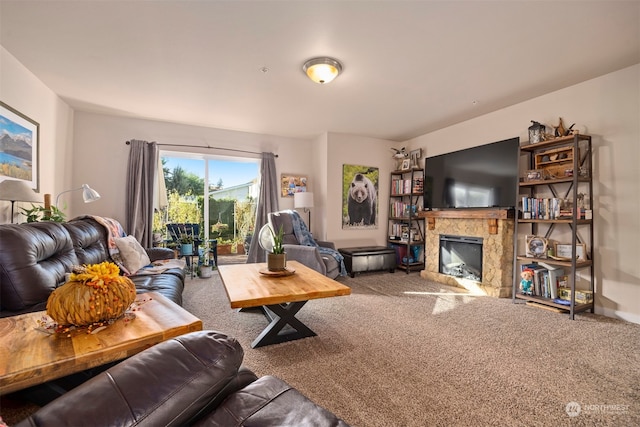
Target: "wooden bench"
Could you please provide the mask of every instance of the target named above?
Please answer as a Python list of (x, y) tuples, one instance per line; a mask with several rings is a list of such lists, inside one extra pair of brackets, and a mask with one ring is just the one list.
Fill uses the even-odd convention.
[(396, 264), (396, 254), (394, 249), (381, 246), (366, 246), (362, 247), (342, 248), (338, 251), (343, 255), (346, 269), (352, 278), (358, 273), (363, 272), (387, 270), (392, 273), (395, 272)]

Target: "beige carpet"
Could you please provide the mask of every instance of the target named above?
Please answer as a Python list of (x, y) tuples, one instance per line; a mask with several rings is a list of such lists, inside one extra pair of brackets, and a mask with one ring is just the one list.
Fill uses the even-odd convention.
[(231, 309), (218, 275), (210, 279), (187, 279), (183, 306), (203, 320), (205, 328), (219, 330), (237, 338), (245, 349), (245, 364), (260, 376), (270, 374), (280, 377), (354, 426), (370, 427), (381, 426), (635, 426), (640, 425), (640, 326), (590, 314), (578, 315), (573, 322), (567, 316), (501, 299), (470, 295), (458, 289), (425, 281), (415, 273), (371, 273), (339, 280), (352, 288), (352, 295), (310, 301), (297, 316), (317, 333), (316, 337), (251, 350), (250, 344), (267, 323), (260, 313), (240, 312)]

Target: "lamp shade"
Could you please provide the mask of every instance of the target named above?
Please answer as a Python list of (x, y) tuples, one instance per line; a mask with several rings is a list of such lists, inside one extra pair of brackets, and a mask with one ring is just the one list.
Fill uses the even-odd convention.
[(294, 208), (309, 208), (314, 207), (313, 197), (313, 193), (309, 192), (299, 192), (294, 194)]
[(83, 199), (85, 203), (90, 203), (96, 201), (101, 197), (99, 193), (91, 188), (86, 184), (82, 184), (83, 194)]
[(0, 200), (5, 200), (15, 202), (17, 201), (22, 202), (39, 202), (41, 201), (37, 193), (36, 194), (30, 186), (24, 181), (6, 179), (0, 183)]
[(328, 57), (319, 57), (317, 58), (313, 58), (305, 62), (303, 66), (303, 70), (312, 81), (321, 84), (325, 84), (330, 82), (336, 78), (342, 71), (342, 64), (335, 59)]
[(57, 208), (59, 199), (61, 195), (66, 193), (81, 190), (83, 190), (83, 199), (85, 203), (90, 203), (96, 201), (101, 197), (99, 193), (88, 186), (88, 184), (82, 184), (82, 186), (78, 188), (63, 191), (57, 195), (55, 205)]

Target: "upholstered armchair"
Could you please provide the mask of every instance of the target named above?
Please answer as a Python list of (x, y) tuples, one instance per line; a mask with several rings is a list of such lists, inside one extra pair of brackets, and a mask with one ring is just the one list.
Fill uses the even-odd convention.
[[(283, 246), (287, 255), (287, 260), (294, 260), (332, 279), (338, 276), (341, 272), (341, 265), (332, 255), (321, 253), (317, 246), (312, 246), (302, 245), (296, 236), (294, 229), (294, 215), (298, 214), (294, 211), (282, 211), (270, 213), (267, 217), (274, 231), (279, 232), (281, 225), (283, 229)], [(331, 249), (335, 251), (335, 246), (333, 242), (315, 240), (318, 246)]]

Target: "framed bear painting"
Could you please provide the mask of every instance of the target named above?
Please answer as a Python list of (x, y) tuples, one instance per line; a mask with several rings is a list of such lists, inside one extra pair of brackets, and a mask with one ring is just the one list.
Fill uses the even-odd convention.
[(378, 195), (379, 169), (375, 167), (343, 164), (343, 186), (342, 229), (378, 229)]

